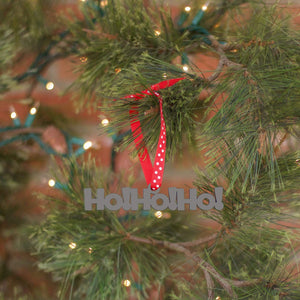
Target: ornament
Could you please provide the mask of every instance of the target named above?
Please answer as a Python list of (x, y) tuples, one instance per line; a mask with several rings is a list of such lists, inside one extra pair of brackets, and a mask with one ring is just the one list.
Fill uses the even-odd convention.
[(161, 121), (160, 135), (159, 138), (158, 145), (154, 162), (154, 166), (152, 166), (151, 160), (148, 151), (146, 147), (143, 143), (143, 136), (140, 122), (138, 118), (138, 112), (135, 106), (130, 109), (129, 113), (131, 117), (130, 123), (132, 132), (137, 151), (138, 149), (140, 154), (138, 154), (145, 178), (148, 185), (150, 184), (152, 190), (156, 190), (160, 188), (162, 181), (164, 169), (165, 160), (166, 142), (166, 125), (164, 120), (162, 102), (163, 104), (163, 100), (161, 96), (157, 91), (172, 86), (182, 80), (186, 78), (185, 77), (173, 79), (163, 81), (159, 83), (152, 85), (149, 90), (143, 90), (140, 94), (128, 95), (122, 99), (133, 99), (137, 101), (143, 98), (147, 95), (153, 95), (157, 97), (159, 101)]

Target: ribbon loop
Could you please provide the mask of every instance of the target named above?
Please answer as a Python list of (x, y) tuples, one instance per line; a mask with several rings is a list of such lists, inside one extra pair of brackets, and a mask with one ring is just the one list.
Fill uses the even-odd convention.
[(159, 83), (152, 85), (150, 89), (143, 91), (139, 94), (125, 96), (124, 99), (132, 98), (131, 99), (139, 100), (148, 95), (153, 95), (157, 97), (159, 101), (160, 113), (160, 134), (154, 162), (154, 166), (152, 166), (151, 160), (147, 148), (144, 144), (143, 138), (144, 140), (143, 134), (141, 128), (141, 124), (138, 118), (138, 111), (136, 106), (134, 106), (129, 110), (131, 130), (133, 135), (136, 148), (139, 152), (138, 156), (140, 161), (147, 184), (148, 185), (150, 184), (152, 190), (156, 190), (160, 188), (162, 182), (164, 170), (166, 149), (166, 126), (163, 114), (163, 100), (161, 96), (157, 91), (171, 86), (175, 84), (179, 81), (185, 79), (183, 76), (182, 78), (172, 79), (163, 81)]

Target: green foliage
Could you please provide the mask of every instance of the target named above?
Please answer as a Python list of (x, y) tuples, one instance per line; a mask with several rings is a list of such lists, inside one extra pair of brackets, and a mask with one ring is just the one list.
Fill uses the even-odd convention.
[[(147, 53), (151, 56), (157, 58), (170, 62), (172, 59), (180, 54), (180, 48), (184, 39), (175, 28), (169, 12), (157, 7), (155, 11), (145, 8), (142, 1), (132, 0), (128, 1), (118, 0), (117, 1), (109, 2), (105, 9), (103, 16), (94, 11), (85, 14), (85, 22), (72, 26), (71, 30), (74, 36), (75, 41), (80, 40), (79, 49), (80, 55), (84, 55), (89, 60), (80, 68), (81, 74), (74, 87), (80, 87), (82, 97), (86, 100), (91, 101), (91, 97), (95, 92), (97, 96), (111, 96), (112, 83), (116, 78), (116, 71), (128, 68), (133, 64), (139, 62), (143, 54)], [(156, 35), (155, 30), (160, 30), (160, 36)]]
[(299, 34), (292, 31), (288, 26), (286, 19), (280, 19), (274, 9), (265, 8), (260, 11), (255, 10), (249, 22), (236, 33), (235, 42), (237, 44), (235, 52), (228, 51), (228, 58), (243, 66), (239, 69), (228, 67), (214, 89), (215, 96), (224, 95), (222, 106), (206, 124), (204, 134), (207, 139), (203, 142), (216, 150), (211, 152), (213, 159), (218, 160), (222, 159), (219, 150), (223, 153), (232, 152), (222, 167), (227, 168), (235, 159), (239, 160), (236, 170), (231, 181), (232, 186), (240, 173), (247, 170), (243, 186), (243, 191), (249, 181), (255, 187), (259, 171), (262, 167), (269, 175), (272, 190), (283, 185), (276, 157), (281, 151), (281, 138), (286, 134), (293, 134), (294, 130), (299, 123), (300, 109), (299, 101), (300, 95), (300, 83), (299, 79), (300, 71), (298, 59), (299, 55)]
[(8, 0), (0, 0), (0, 11), (1, 29), (8, 29), (13, 37), (20, 50), (32, 50), (32, 47), (36, 46), (40, 46), (45, 39), (46, 36), (49, 36), (50, 30), (54, 24), (51, 20), (53, 9), (52, 5), (55, 4), (56, 0), (52, 1), (34, 0), (35, 1), (27, 0), (18, 1)]
[[(299, 242), (299, 229), (283, 225), (287, 223), (294, 224), (299, 218), (299, 189), (297, 179), (300, 175), (300, 170), (295, 161), (299, 156), (299, 152), (288, 154), (285, 158), (279, 158), (278, 162), (286, 189), (277, 189), (275, 193), (270, 190), (270, 184), (265, 170), (261, 169), (258, 178), (256, 191), (250, 188), (243, 192), (243, 186), (245, 174), (241, 174), (235, 181), (234, 186), (230, 189), (226, 188), (231, 184), (236, 167), (232, 162), (232, 166), (226, 169), (218, 170), (212, 169), (204, 171), (198, 171), (198, 177), (195, 183), (199, 189), (205, 192), (213, 193), (213, 188), (222, 185), (227, 192), (224, 198), (225, 208), (221, 212), (210, 211), (206, 213), (208, 218), (220, 223), (224, 234), (223, 239), (207, 249), (206, 254), (208, 259), (213, 259), (214, 263), (222, 273), (234, 278), (249, 280), (255, 278), (261, 278), (261, 283), (237, 290), (240, 299), (274, 299), (271, 297), (287, 295), (285, 299), (296, 299), (300, 289), (297, 285), (299, 278), (297, 259), (298, 254), (293, 247)], [(226, 293), (220, 293), (221, 298), (226, 297)]]
[[(82, 188), (91, 187), (94, 192), (96, 188), (104, 188), (106, 193), (116, 192), (114, 187), (122, 185), (118, 178), (96, 167), (92, 160), (81, 166), (71, 161), (66, 162), (57, 178), (66, 180), (72, 173), (72, 178), (63, 192), (62, 198), (48, 197), (49, 203), (51, 208), (44, 222), (37, 227), (32, 228), (32, 237), (35, 243), (37, 252), (44, 260), (39, 264), (40, 268), (53, 274), (55, 279), (61, 282), (60, 299), (66, 299), (68, 294), (73, 299), (127, 299), (126, 289), (122, 284), (122, 280), (127, 279), (131, 280), (133, 287), (142, 300), (145, 296), (148, 288), (157, 283), (162, 285), (167, 276), (171, 281), (173, 277), (171, 267), (175, 263), (174, 259), (169, 258), (169, 253), (163, 249), (126, 240), (127, 234), (150, 237), (156, 239), (174, 241), (184, 241), (197, 233), (199, 229), (186, 214), (172, 213), (171, 219), (156, 219), (152, 211), (146, 216), (142, 211), (131, 212), (125, 217), (116, 212), (106, 211), (84, 211)], [(69, 243), (76, 243), (76, 249), (69, 249)], [(183, 224), (189, 219), (189, 227)], [(180, 260), (177, 259), (177, 267)]]
[[(149, 84), (154, 84), (161, 81), (179, 77), (185, 77), (186, 79), (179, 82), (173, 86), (159, 91), (163, 99), (163, 113), (166, 124), (167, 144), (167, 159), (173, 158), (176, 153), (180, 153), (185, 144), (195, 147), (196, 143), (196, 133), (200, 126), (200, 118), (208, 104), (199, 99), (199, 95), (204, 88), (205, 82), (201, 78), (197, 78), (193, 75), (184, 73), (178, 68), (171, 65), (144, 55), (137, 64), (132, 65), (132, 68), (125, 70), (118, 75), (118, 86), (122, 91), (126, 91), (125, 96), (139, 93), (143, 90), (149, 89)], [(153, 96), (147, 96), (137, 101), (131, 99), (121, 98), (117, 97), (113, 101), (109, 98), (110, 103), (101, 105), (101, 110), (111, 117), (111, 123), (108, 129), (104, 127), (103, 130), (111, 131), (111, 128), (119, 129), (130, 126), (130, 122), (133, 116), (128, 115), (133, 106), (137, 109), (146, 145), (151, 152), (155, 152), (160, 131), (160, 118), (159, 101), (157, 97)], [(126, 147), (133, 142), (133, 137), (131, 134), (124, 142), (122, 147)], [(147, 67), (147, 72), (142, 71)], [(130, 77), (130, 82), (127, 77)]]
[[(31, 51), (38, 52), (38, 76), (46, 65), (39, 65), (44, 60), (48, 63), (58, 57), (74, 54), (88, 58), (78, 68), (79, 76), (71, 88), (78, 109), (92, 106), (107, 114), (111, 121), (107, 132), (120, 131), (130, 125), (129, 109), (136, 107), (141, 122), (145, 145), (153, 152), (156, 146), (160, 128), (159, 103), (156, 97), (148, 96), (138, 101), (123, 98), (127, 95), (138, 93), (163, 80), (182, 77), (186, 79), (169, 88), (159, 91), (162, 97), (167, 136), (167, 159), (173, 158), (187, 144), (196, 148), (199, 139), (199, 151), (205, 152), (209, 164), (204, 171), (198, 171), (198, 178), (195, 184), (200, 191), (213, 193), (214, 187), (224, 186), (224, 210), (192, 213), (172, 213), (172, 219), (155, 219), (152, 212), (146, 217), (142, 211), (126, 214), (107, 211), (84, 211), (82, 190), (86, 187), (104, 188), (107, 193), (119, 191), (126, 183), (116, 176), (99, 169), (92, 161), (79, 166), (76, 161), (68, 161), (56, 176), (59, 181), (68, 182), (60, 196), (49, 197), (49, 211), (41, 225), (31, 229), (37, 255), (41, 257), (40, 268), (53, 274), (54, 278), (61, 283), (59, 299), (127, 299), (130, 292), (140, 299), (147, 299), (150, 289), (163, 290), (165, 299), (208, 299), (207, 279), (203, 274), (203, 265), (196, 264), (195, 257), (203, 259), (213, 267), (219, 276), (228, 281), (238, 299), (298, 299), (300, 293), (295, 246), (298, 242), (298, 229), (284, 227), (282, 222), (293, 222), (299, 218), (299, 188), (297, 180), (300, 170), (298, 165), (299, 153), (284, 148), (284, 142), (292, 136), (299, 140), (300, 93), (299, 70), (299, 34), (290, 29), (289, 21), (278, 13), (277, 8), (265, 5), (260, 1), (214, 1), (194, 32), (188, 26), (205, 1), (194, 1), (192, 12), (184, 24), (185, 28), (178, 28), (169, 11), (158, 5), (152, 10), (139, 0), (110, 0), (105, 8), (101, 6), (102, 1), (87, 1), (81, 3), (82, 15), (66, 22), (68, 37), (61, 43), (62, 35), (53, 34), (56, 23), (46, 16), (48, 1), (0, 1), (0, 71), (0, 91), (12, 88), (16, 82), (31, 78), (31, 74), (17, 78), (11, 78), (10, 68), (18, 64), (17, 58)], [(127, 236), (177, 243), (185, 242), (206, 235), (208, 227), (203, 218), (211, 219), (218, 226), (219, 232), (216, 238), (191, 248), (192, 258), (163, 247), (129, 240)], [(190, 73), (183, 72), (180, 66), (174, 66), (174, 60), (196, 52), (217, 56), (225, 65), (219, 65), (216, 73), (208, 79), (190, 62)], [(20, 187), (19, 179), (25, 179), (15, 163), (7, 173), (8, 161), (1, 159), (0, 163), (1, 187), (8, 198), (11, 190)], [(228, 290), (214, 277), (214, 293), (224, 299), (233, 299)], [(131, 279), (132, 285), (129, 293), (122, 285), (123, 279)], [(124, 149), (133, 141), (132, 136), (124, 139), (120, 148)], [(198, 99), (201, 92), (211, 94), (203, 101)], [(76, 248), (70, 249), (69, 243), (76, 243)], [(216, 35), (216, 44), (209, 33)], [(13, 162), (21, 157), (12, 157)]]

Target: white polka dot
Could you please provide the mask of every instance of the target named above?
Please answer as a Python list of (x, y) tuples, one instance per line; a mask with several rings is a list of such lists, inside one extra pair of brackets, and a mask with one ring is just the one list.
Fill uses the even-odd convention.
[(162, 153), (164, 153), (164, 149), (162, 149)]
[(158, 174), (158, 171), (155, 171), (155, 174)]
[(158, 179), (161, 179), (161, 176), (158, 176)]
[(159, 162), (157, 162), (156, 165), (159, 165)]
[(159, 167), (159, 170), (162, 170), (162, 167)]
[(157, 189), (159, 186), (160, 185), (156, 185)]
[(161, 155), (159, 152), (158, 154), (159, 158)]
[(165, 142), (166, 141), (162, 141), (164, 145)]
[(163, 135), (161, 135), (161, 138), (163, 138)]
[(153, 180), (153, 183), (156, 183), (156, 180)]
[(163, 161), (163, 158), (161, 158), (160, 161)]
[(160, 143), (159, 147), (162, 148), (162, 145)]

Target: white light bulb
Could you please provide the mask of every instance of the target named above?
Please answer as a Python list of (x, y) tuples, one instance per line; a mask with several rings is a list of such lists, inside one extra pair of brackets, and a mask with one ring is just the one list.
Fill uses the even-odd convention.
[(186, 12), (188, 12), (192, 9), (191, 8), (190, 6), (186, 6), (185, 9)]
[(10, 116), (12, 119), (15, 119), (17, 116), (16, 112), (12, 112)]
[(155, 35), (158, 36), (162, 33), (158, 30), (155, 30)]
[(88, 141), (83, 144), (83, 148), (86, 150), (90, 148), (91, 146), (92, 148), (92, 142), (90, 141)]
[(107, 6), (108, 5), (108, 1), (107, 0), (103, 0), (102, 2), (101, 0), (100, 6), (103, 7)]
[(188, 65), (183, 65), (183, 67), (182, 67), (185, 72), (187, 72), (189, 69)]
[(203, 11), (206, 11), (208, 7), (207, 5), (203, 5), (202, 8)]
[(37, 110), (35, 107), (32, 107), (30, 110), (30, 114), (32, 115), (36, 114)]
[(103, 126), (107, 126), (109, 124), (109, 120), (107, 119), (103, 119), (101, 122), (101, 123)]
[(161, 218), (163, 215), (164, 214), (160, 211), (156, 211), (158, 212), (154, 212), (156, 213), (154, 214), (156, 218)]
[(122, 283), (125, 287), (129, 287), (131, 285), (131, 281), (127, 279), (125, 280), (123, 280)]
[(75, 244), (77, 243), (72, 242), (69, 244), (69, 248), (74, 249), (75, 249), (77, 245)]
[(48, 181), (48, 184), (50, 187), (54, 187), (55, 183), (55, 180), (51, 179)]
[(48, 83), (47, 81), (46, 88), (48, 90), (52, 90), (54, 87), (54, 83), (50, 81)]

